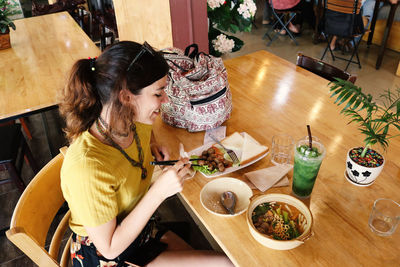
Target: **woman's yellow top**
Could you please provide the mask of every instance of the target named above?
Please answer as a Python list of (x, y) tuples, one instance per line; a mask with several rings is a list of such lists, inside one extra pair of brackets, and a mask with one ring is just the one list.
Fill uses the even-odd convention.
[[(73, 232), (82, 236), (87, 236), (87, 233), (83, 226), (95, 227), (103, 224), (117, 217), (117, 223), (122, 221), (136, 205), (148, 190), (153, 172), (153, 166), (149, 165), (152, 158), (150, 147), (150, 141), (152, 129), (151, 125), (136, 123), (136, 127), (144, 153), (144, 166), (147, 170), (147, 177), (143, 181), (141, 178), (141, 168), (132, 166), (131, 164), (118, 149), (102, 143), (87, 131), (83, 132), (69, 147), (64, 160), (61, 170), (61, 186), (64, 197), (68, 203), (71, 213), (69, 224)], [(134, 139), (132, 143), (125, 151), (134, 161), (139, 161), (137, 146)]]

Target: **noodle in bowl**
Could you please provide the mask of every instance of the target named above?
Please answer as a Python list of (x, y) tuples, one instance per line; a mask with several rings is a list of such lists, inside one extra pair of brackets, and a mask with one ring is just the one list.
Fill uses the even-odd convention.
[[(305, 204), (299, 200), (291, 196), (283, 194), (261, 194), (257, 195), (254, 195), (251, 199), (247, 213), (247, 221), (250, 232), (257, 241), (263, 245), (272, 249), (281, 250), (287, 250), (292, 249), (302, 244), (311, 237), (313, 220), (311, 212)], [(301, 233), (297, 233), (296, 237), (289, 240), (277, 240), (273, 238), (265, 233), (261, 233), (257, 223), (253, 223), (253, 217), (255, 209), (265, 203), (282, 203), (286, 207), (291, 206), (299, 211), (298, 217), (299, 225), (302, 231)], [(282, 233), (278, 233), (278, 238), (283, 238)], [(274, 220), (274, 225), (279, 224), (279, 221)], [(275, 217), (279, 217), (274, 214)]]

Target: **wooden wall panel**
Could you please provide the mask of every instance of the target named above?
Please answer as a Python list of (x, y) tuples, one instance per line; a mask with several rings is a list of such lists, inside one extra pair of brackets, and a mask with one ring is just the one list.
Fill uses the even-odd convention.
[(137, 0), (113, 0), (120, 41), (126, 40), (130, 40), (142, 43), (146, 41), (155, 48), (161, 49), (166, 47), (170, 47), (173, 45), (171, 21), (170, 10), (170, 5), (168, 0), (153, 0), (149, 1)]
[[(394, 21), (391, 29), (389, 37), (387, 43), (387, 48), (400, 52), (400, 22), (398, 21)], [(373, 38), (372, 43), (380, 45), (382, 40), (387, 21), (385, 20), (377, 20), (376, 24)], [(366, 41), (368, 40), (368, 34), (365, 34), (363, 40)]]
[(187, 46), (193, 43), (198, 43), (200, 51), (208, 53), (208, 32), (207, 9), (207, 5), (206, 1), (192, 0), (170, 0), (170, 7), (172, 27), (173, 42), (175, 47), (183, 49)]

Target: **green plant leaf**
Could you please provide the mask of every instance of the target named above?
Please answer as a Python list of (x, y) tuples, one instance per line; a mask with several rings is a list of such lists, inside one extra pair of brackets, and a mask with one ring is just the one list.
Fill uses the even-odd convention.
[(235, 32), (239, 31), (239, 27), (238, 26), (234, 24), (230, 24), (230, 28), (233, 33), (237, 33)]
[[(354, 93), (350, 91), (346, 93), (341, 100), (338, 105), (340, 105), (349, 99), (353, 94)], [(351, 100), (349, 101), (350, 105), (352, 104)], [(347, 109), (345, 108), (347, 107), (343, 108), (343, 109)]]
[(397, 111), (396, 112), (397, 116), (400, 116), (400, 101), (398, 101), (396, 107)]
[(335, 104), (340, 105), (338, 103), (343, 96), (347, 94), (347, 91), (343, 90), (342, 90), (339, 95), (338, 97), (337, 95), (337, 98), (334, 103)]
[(383, 133), (383, 134), (385, 138), (387, 134), (389, 129), (389, 125), (386, 125), (384, 128)]
[(357, 100), (357, 95), (353, 95), (351, 99), (349, 100), (347, 104), (344, 108), (344, 110), (348, 109), (352, 104), (354, 108), (355, 101)]
[(330, 97), (332, 98), (333, 97), (342, 91), (342, 88), (337, 87), (334, 89), (330, 91), (334, 91), (333, 92)]
[(12, 29), (15, 30), (16, 30), (16, 27), (14, 23), (12, 22), (8, 25), (11, 26)]
[(352, 108), (353, 110), (354, 108), (354, 110), (358, 108), (362, 102), (362, 98), (358, 96), (357, 95), (357, 99), (356, 102), (355, 102), (353, 107)]
[(393, 124), (395, 128), (396, 127), (400, 132), (400, 125), (398, 124)]

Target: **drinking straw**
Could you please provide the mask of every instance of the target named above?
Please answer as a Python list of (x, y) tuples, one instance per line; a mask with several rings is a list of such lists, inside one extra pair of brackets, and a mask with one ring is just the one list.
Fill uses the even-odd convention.
[(311, 132), (310, 125), (307, 125), (307, 127), (309, 138), (309, 148), (312, 149), (312, 137)]

